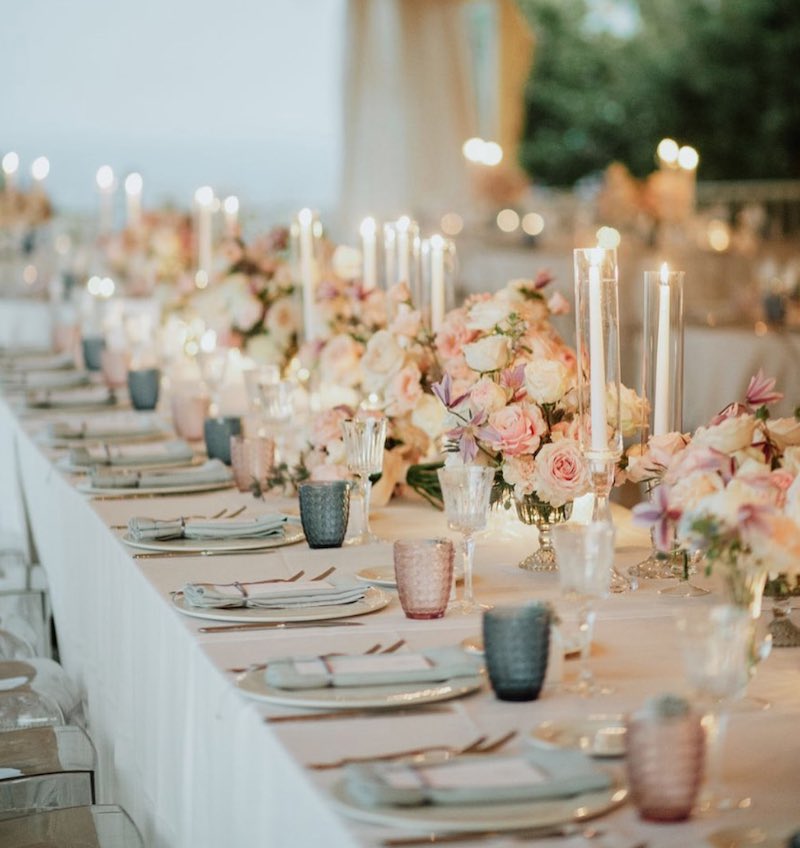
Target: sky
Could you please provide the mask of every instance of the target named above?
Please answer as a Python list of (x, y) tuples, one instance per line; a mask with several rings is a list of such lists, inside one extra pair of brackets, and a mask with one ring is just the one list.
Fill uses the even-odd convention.
[(46, 155), (52, 163), (47, 185), (56, 205), (89, 210), (97, 203), (93, 181), (99, 165), (110, 164), (120, 178), (134, 169), (144, 175), (144, 205), (168, 200), (187, 207), (197, 186), (209, 184), (222, 196), (233, 193), (241, 197), (243, 213), (249, 206), (280, 213), (305, 205), (324, 211), (336, 205), (341, 153), (340, 102), (344, 0), (139, 0), (135, 3), (104, 0), (24, 0), (1, 0), (0, 11), (0, 107), (0, 154), (13, 149), (20, 154), (25, 179), (35, 156)]

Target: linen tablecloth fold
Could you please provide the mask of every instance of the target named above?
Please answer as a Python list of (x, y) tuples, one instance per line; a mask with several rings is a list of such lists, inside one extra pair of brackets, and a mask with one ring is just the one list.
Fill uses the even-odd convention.
[(91, 483), (94, 488), (136, 489), (163, 488), (221, 483), (233, 481), (233, 472), (220, 461), (215, 459), (193, 468), (146, 472), (120, 471), (96, 469), (91, 472)]
[(132, 517), (128, 523), (128, 533), (131, 538), (137, 541), (178, 539), (183, 538), (200, 540), (205, 539), (236, 539), (263, 538), (282, 535), (285, 524), (291, 520), (288, 516), (277, 513), (257, 516), (252, 518), (221, 519), (194, 519), (182, 518), (171, 521), (160, 520), (147, 517)]
[(268, 609), (285, 609), (354, 603), (364, 597), (366, 590), (364, 584), (349, 576), (332, 576), (328, 580), (281, 583), (271, 581), (223, 584), (197, 583), (186, 584), (182, 591), (187, 602), (192, 606), (208, 608), (231, 608), (242, 607)]
[(140, 445), (112, 447), (107, 445), (96, 447), (78, 447), (70, 449), (69, 456), (70, 463), (75, 466), (108, 466), (117, 467), (147, 465), (165, 465), (192, 461), (194, 454), (193, 450), (187, 442), (179, 440), (153, 445)]
[(346, 768), (347, 792), (355, 801), (372, 806), (419, 806), (427, 804), (455, 805), (522, 802), (567, 797), (608, 788), (611, 784), (611, 778), (595, 766), (582, 752), (557, 750), (533, 749), (523, 754), (456, 758), (447, 762), (425, 766), (416, 766), (400, 763), (380, 763), (351, 765)]
[(453, 646), (428, 650), (418, 653), (401, 653), (380, 655), (295, 657), (270, 661), (265, 671), (265, 679), (268, 685), (276, 688), (296, 690), (329, 687), (350, 687), (438, 682), (457, 677), (467, 677), (479, 674), (483, 665), (480, 658), (466, 653), (459, 647)]

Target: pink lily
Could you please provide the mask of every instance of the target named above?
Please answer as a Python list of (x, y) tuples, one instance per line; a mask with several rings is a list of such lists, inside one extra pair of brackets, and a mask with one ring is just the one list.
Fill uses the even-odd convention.
[(664, 486), (658, 486), (652, 492), (650, 500), (636, 505), (633, 510), (633, 521), (635, 525), (652, 528), (654, 543), (660, 551), (668, 552), (672, 549), (674, 528), (681, 516), (681, 511), (670, 507), (668, 499), (668, 489)]
[(768, 405), (774, 403), (783, 399), (783, 393), (775, 392), (776, 378), (768, 378), (763, 374), (763, 369), (759, 369), (758, 373), (751, 378), (746, 395), (746, 401), (749, 406), (753, 408), (757, 408), (763, 405)]
[(443, 378), (439, 383), (434, 383), (431, 387), (433, 393), (447, 409), (452, 409), (456, 407), (468, 397), (469, 391), (455, 397), (452, 396), (452, 379), (449, 373), (446, 373)]

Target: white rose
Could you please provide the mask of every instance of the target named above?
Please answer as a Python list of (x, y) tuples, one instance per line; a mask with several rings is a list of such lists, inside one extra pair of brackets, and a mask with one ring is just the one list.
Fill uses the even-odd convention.
[(708, 427), (700, 427), (695, 434), (693, 444), (712, 448), (729, 455), (746, 448), (750, 446), (756, 424), (755, 418), (751, 415), (741, 415), (725, 419), (719, 424)]
[(773, 420), (768, 420), (766, 424), (770, 438), (775, 442), (779, 449), (783, 450), (789, 447), (800, 446), (800, 421), (793, 417), (781, 418)]
[(298, 324), (296, 304), (290, 297), (283, 297), (274, 302), (268, 312), (265, 321), (265, 325), (268, 331), (287, 340), (297, 328)]
[(489, 331), (506, 320), (512, 310), (509, 305), (494, 298), (493, 299), (477, 302), (470, 309), (467, 316), (466, 324), (467, 328), (472, 330)]
[(446, 413), (445, 409), (439, 400), (433, 396), (425, 394), (420, 398), (411, 416), (412, 424), (420, 429), (432, 440), (438, 439), (444, 431)]
[(378, 391), (383, 388), (391, 376), (401, 369), (404, 363), (405, 355), (396, 338), (388, 330), (379, 330), (369, 339), (361, 363), (363, 371), (363, 384), (367, 391)]
[(560, 360), (541, 360), (528, 363), (525, 368), (525, 383), (528, 397), (539, 404), (557, 403), (570, 388), (570, 374), (566, 366)]
[(508, 337), (500, 335), (491, 335), (464, 346), (463, 350), (467, 364), (473, 370), (482, 373), (498, 370), (505, 366), (508, 362), (510, 350)]
[(260, 364), (281, 364), (284, 358), (285, 352), (273, 339), (270, 335), (257, 335), (247, 340), (246, 347), (246, 354), (256, 362)]
[(362, 272), (362, 255), (360, 250), (349, 246), (341, 245), (336, 248), (333, 254), (332, 261), (332, 267), (335, 275), (344, 280), (352, 280), (358, 278)]

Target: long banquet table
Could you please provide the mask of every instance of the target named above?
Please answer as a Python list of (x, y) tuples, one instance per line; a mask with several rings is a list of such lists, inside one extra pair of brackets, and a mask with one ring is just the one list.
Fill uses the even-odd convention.
[[(479, 735), (519, 730), (518, 746), (542, 720), (629, 711), (657, 692), (685, 692), (673, 617), (685, 604), (712, 603), (719, 595), (690, 601), (660, 597), (652, 585), (602, 602), (596, 630), (595, 672), (615, 693), (586, 700), (559, 690), (557, 678), (575, 673), (572, 661), (552, 669), (539, 701), (519, 704), (496, 701), (490, 690), (453, 702), (442, 712), (267, 724), (263, 717), (297, 710), (260, 704), (237, 693), (229, 668), (288, 654), (362, 650), (376, 641), (388, 645), (403, 636), (411, 650), (456, 643), (480, 630), (478, 616), (449, 616), (435, 622), (405, 620), (395, 596), (386, 609), (361, 618), (361, 627), (199, 634), (200, 623), (171, 609), (170, 593), (190, 580), (229, 581), (285, 576), (302, 567), (311, 575), (333, 564), (343, 574), (392, 561), (390, 544), (312, 551), (303, 543), (270, 554), (207, 558), (134, 559), (111, 525), (122, 525), (132, 516), (210, 515), (224, 508), (296, 510), (296, 503), (273, 496), (264, 504), (234, 490), (157, 498), (92, 499), (76, 490), (76, 479), (53, 466), (58, 452), (43, 447), (37, 437), (43, 419), (17, 415), (10, 399), (0, 400), (3, 463), (17, 462), (26, 511), (40, 559), (48, 574), (62, 662), (85, 693), (89, 730), (99, 754), (99, 800), (124, 804), (143, 832), (146, 846), (325, 846), (340, 848), (376, 845), (399, 830), (352, 821), (338, 812), (329, 792), (342, 773), (308, 771), (304, 763), (440, 743), (464, 745)], [(774, 650), (750, 684), (749, 694), (770, 700), (772, 709), (734, 714), (725, 755), (725, 775), (732, 788), (753, 798), (751, 808), (670, 826), (642, 824), (627, 804), (603, 820), (605, 846), (681, 846), (702, 844), (705, 835), (722, 827), (747, 823), (800, 824), (800, 649)], [(478, 543), (476, 592), (481, 599), (496, 604), (558, 599), (556, 577), (522, 572), (515, 564), (534, 542), (528, 530), (496, 527)], [(375, 512), (374, 529), (384, 539), (447, 534), (442, 514), (409, 500)], [(619, 565), (632, 564), (645, 553), (646, 536), (631, 528), (627, 512), (617, 513)], [(583, 839), (572, 837), (540, 844), (582, 845)], [(514, 845), (508, 836), (485, 844)], [(0, 494), (5, 505), (14, 494), (5, 488)]]

